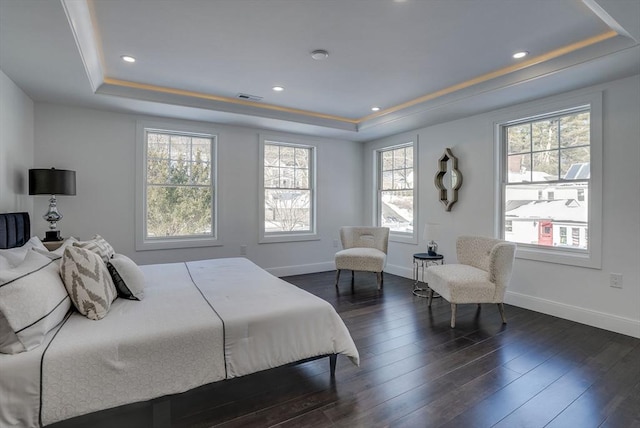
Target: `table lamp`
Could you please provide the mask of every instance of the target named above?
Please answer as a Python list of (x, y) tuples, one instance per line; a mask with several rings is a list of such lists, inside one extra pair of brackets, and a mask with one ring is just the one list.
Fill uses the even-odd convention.
[(52, 169), (29, 169), (29, 195), (50, 195), (48, 211), (42, 217), (51, 224), (43, 242), (58, 241), (62, 240), (59, 229), (57, 231), (57, 222), (61, 220), (63, 216), (57, 209), (56, 195), (76, 195), (76, 172), (69, 170)]

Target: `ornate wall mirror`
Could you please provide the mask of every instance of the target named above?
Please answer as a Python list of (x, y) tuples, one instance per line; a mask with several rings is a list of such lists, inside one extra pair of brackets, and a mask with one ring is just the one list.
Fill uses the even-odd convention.
[(439, 200), (445, 207), (446, 211), (450, 211), (453, 205), (457, 202), (458, 196), (458, 191), (462, 184), (463, 178), (461, 173), (458, 169), (458, 159), (452, 153), (450, 148), (446, 148), (443, 155), (438, 162), (438, 171), (435, 177), (435, 185), (439, 192)]

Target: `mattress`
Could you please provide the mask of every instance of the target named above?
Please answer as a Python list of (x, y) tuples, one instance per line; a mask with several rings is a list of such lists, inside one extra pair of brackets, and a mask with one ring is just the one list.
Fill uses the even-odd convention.
[(186, 391), (202, 385), (271, 368), (312, 357), (329, 354), (345, 354), (355, 364), (359, 363), (358, 352), (343, 322), (330, 304), (270, 274), (243, 257), (182, 263), (141, 266), (146, 278), (145, 298), (141, 301), (116, 299), (104, 320), (92, 321), (74, 312), (56, 329), (49, 333), (44, 344), (31, 351), (13, 355), (0, 354), (0, 426), (33, 426), (46, 425), (73, 417), (130, 403), (139, 402)]

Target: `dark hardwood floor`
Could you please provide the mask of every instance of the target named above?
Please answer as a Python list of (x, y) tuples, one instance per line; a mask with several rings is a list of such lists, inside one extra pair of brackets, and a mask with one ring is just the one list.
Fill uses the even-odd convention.
[[(339, 357), (335, 381), (330, 380), (328, 359), (279, 368), (206, 386), (171, 398), (171, 427), (471, 427), (640, 427), (640, 340), (512, 306), (506, 305), (508, 324), (503, 326), (496, 305), (460, 305), (455, 329), (450, 328), (450, 305), (442, 299), (435, 299), (430, 311), (425, 300), (411, 295), (412, 281), (385, 273), (384, 290), (378, 293), (374, 274), (356, 273), (354, 290), (350, 285), (350, 275), (343, 275), (338, 295), (334, 287), (335, 271), (283, 278), (288, 281), (330, 302), (342, 316), (358, 348), (362, 361), (358, 368), (345, 357)], [(111, 426), (142, 426), (126, 415), (142, 404), (103, 412)], [(81, 418), (68, 426), (87, 426)], [(147, 419), (151, 414), (151, 406), (147, 404)]]
[(430, 311), (425, 300), (411, 294), (412, 281), (385, 273), (383, 292), (377, 292), (374, 274), (356, 273), (355, 288), (351, 289), (349, 275), (343, 275), (338, 296), (333, 285), (335, 272), (285, 277), (284, 279), (332, 303), (344, 320), (358, 348), (361, 358), (360, 367), (355, 367), (345, 357), (339, 357), (335, 383), (330, 381), (328, 360), (324, 359), (292, 367), (284, 367), (210, 386), (208, 394), (183, 394), (172, 406), (173, 426), (184, 427), (493, 427), (640, 427), (640, 340), (531, 311), (507, 305), (508, 325), (502, 325), (497, 307), (493, 305), (462, 305), (458, 312), (456, 329), (449, 328), (450, 305), (445, 301), (436, 298)]

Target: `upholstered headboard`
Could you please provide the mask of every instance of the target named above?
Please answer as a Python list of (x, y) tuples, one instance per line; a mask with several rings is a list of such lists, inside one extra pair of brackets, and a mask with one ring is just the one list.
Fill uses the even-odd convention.
[(8, 213), (0, 214), (0, 249), (19, 247), (25, 244), (30, 238), (30, 223), (29, 214), (25, 212), (18, 213)]

